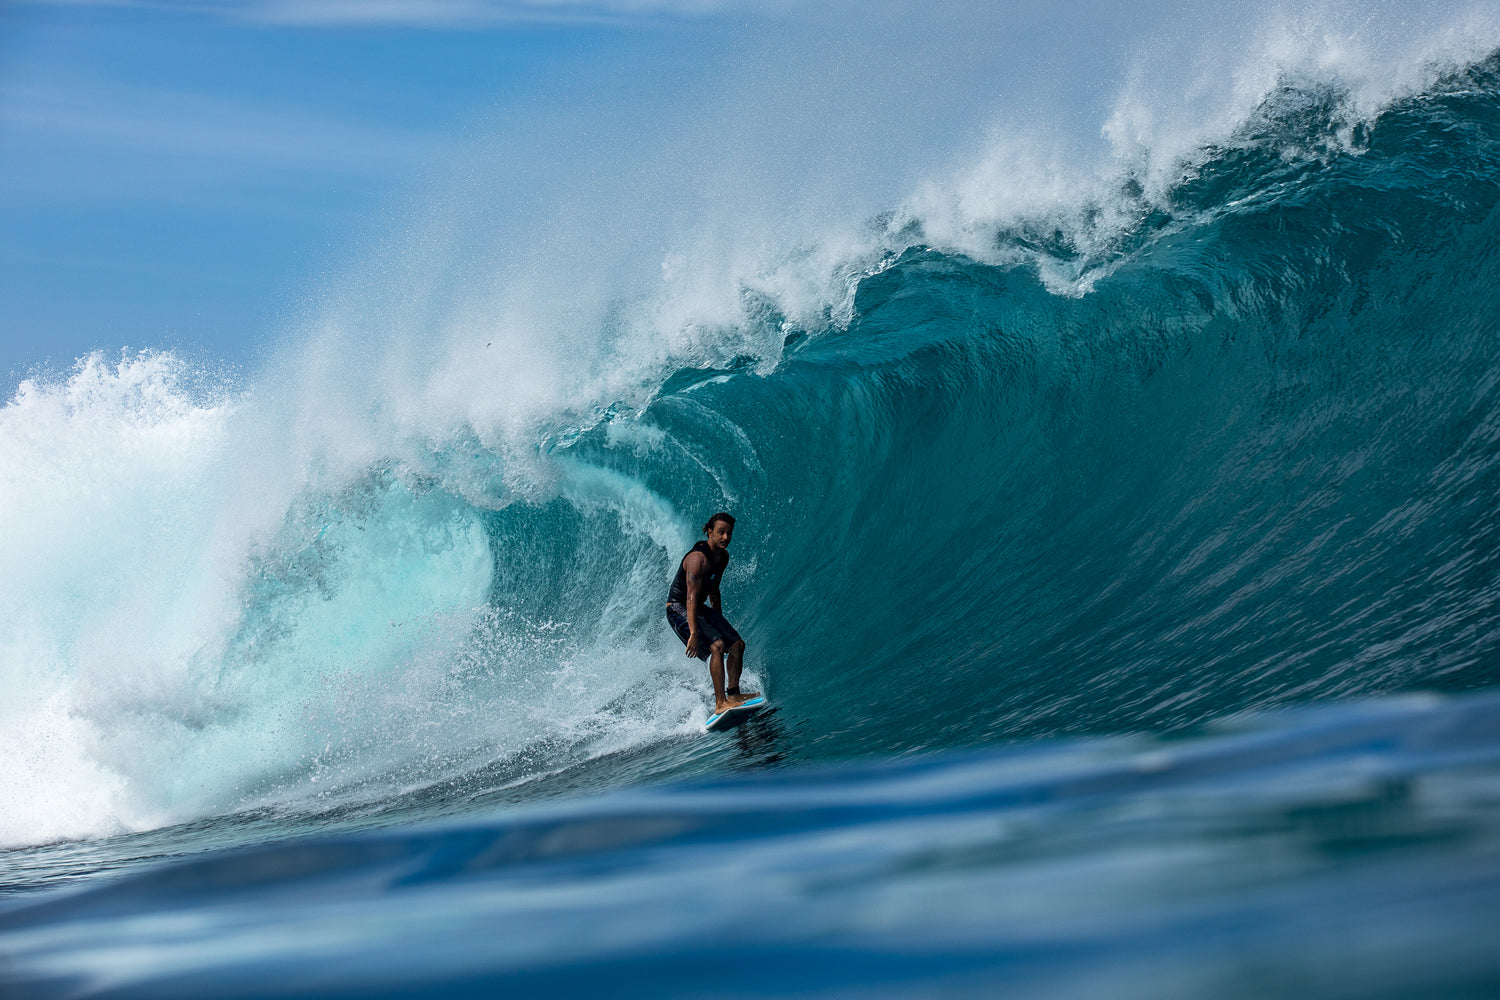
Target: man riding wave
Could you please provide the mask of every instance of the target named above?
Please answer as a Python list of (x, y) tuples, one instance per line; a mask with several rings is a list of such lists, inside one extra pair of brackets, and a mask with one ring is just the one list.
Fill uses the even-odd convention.
[(734, 518), (726, 512), (714, 513), (702, 530), (707, 540), (698, 542), (681, 560), (669, 591), (666, 609), (667, 619), (686, 648), (686, 655), (708, 661), (715, 697), (715, 713), (721, 713), (759, 695), (754, 692), (741, 692), (739, 688), (745, 642), (723, 616), (720, 582), (729, 560), (727, 549), (733, 534)]

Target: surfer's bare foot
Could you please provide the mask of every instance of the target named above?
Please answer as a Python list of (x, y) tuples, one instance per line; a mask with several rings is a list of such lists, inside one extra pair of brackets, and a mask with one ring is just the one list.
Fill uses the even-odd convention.
[(748, 692), (742, 691), (739, 695), (735, 696), (741, 703), (761, 697), (760, 693), (756, 692)]
[(720, 714), (739, 704), (731, 699), (717, 700), (714, 714)]

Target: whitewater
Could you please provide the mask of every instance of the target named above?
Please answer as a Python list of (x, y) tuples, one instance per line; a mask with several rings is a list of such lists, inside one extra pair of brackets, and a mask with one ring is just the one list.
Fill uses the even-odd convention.
[[(23, 380), (0, 415), (0, 674), (0, 984), (12, 996), (405, 996), (601, 990), (640, 996), (758, 995), (1485, 996), (1500, 987), (1490, 928), (1500, 911), (1500, 357), (1500, 32), (1480, 19), (1434, 33), (1393, 61), (1277, 35), (1189, 129), (1159, 118), (1164, 96), (1133, 82), (1105, 126), (1109, 156), (1079, 165), (1013, 135), (874, 216), (784, 242), (673, 246), (619, 271), (630, 281), (586, 283), (534, 245), (460, 304), (400, 254), (318, 310), (277, 354), (251, 373), (163, 351), (101, 354)], [(725, 602), (774, 709), (726, 738), (702, 734), (711, 689), (661, 619), (666, 582), (708, 512), (738, 518)], [(758, 976), (709, 985), (731, 949), (754, 951)]]

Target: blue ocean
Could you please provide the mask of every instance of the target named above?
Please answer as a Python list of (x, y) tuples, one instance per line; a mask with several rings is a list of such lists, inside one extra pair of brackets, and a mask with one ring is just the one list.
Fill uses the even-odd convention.
[[(0, 585), (0, 995), (17, 998), (612, 996), (623, 997), (1500, 997), (1500, 55), (1434, 64), (1374, 97), (1334, 72), (1285, 72), (1230, 122), (1069, 183), (1015, 195), (1024, 148), (826, 237), (760, 249), (721, 274), (694, 257), (655, 259), (561, 326), (536, 324), (575, 276), (541, 244), (514, 249), (535, 296), (497, 290), (478, 319), (423, 336), (441, 289), (372, 325), (328, 315), (249, 373), (169, 351), (94, 355), (22, 382), (0, 415), (0, 507), (7, 524)], [(667, 582), (708, 514), (737, 517), (723, 605), (748, 644), (747, 679), (773, 706), (729, 733), (705, 733), (712, 689), (662, 617)]]

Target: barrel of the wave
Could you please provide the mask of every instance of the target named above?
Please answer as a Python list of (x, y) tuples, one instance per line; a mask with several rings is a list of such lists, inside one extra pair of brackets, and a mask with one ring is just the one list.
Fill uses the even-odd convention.
[(746, 643), (724, 616), (720, 585), (729, 561), (728, 546), (732, 540), (735, 520), (729, 513), (721, 511), (713, 514), (701, 529), (705, 537), (682, 557), (669, 589), (666, 607), (667, 620), (683, 643), (686, 655), (707, 661), (716, 704), (705, 728), (711, 731), (734, 728), (766, 705), (766, 699), (757, 692), (742, 692), (740, 685)]

